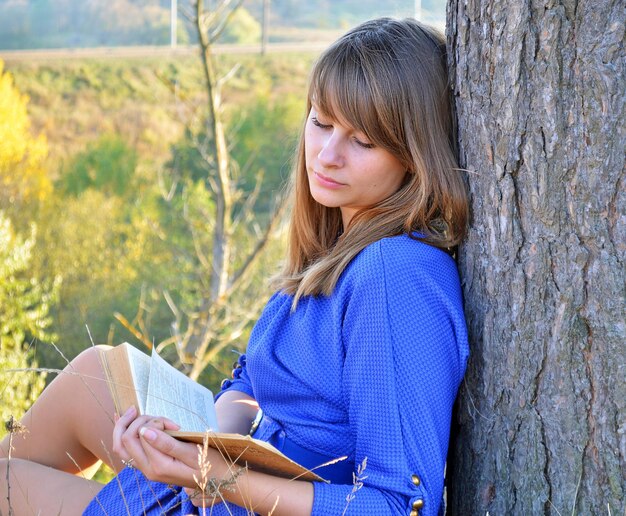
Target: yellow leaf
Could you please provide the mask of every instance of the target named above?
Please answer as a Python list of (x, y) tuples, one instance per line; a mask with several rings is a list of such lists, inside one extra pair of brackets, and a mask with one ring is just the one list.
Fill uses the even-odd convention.
[(30, 199), (37, 199), (41, 200), (51, 191), (52, 186), (45, 167), (45, 161), (48, 154), (47, 140), (44, 135), (32, 135), (27, 108), (29, 99), (16, 88), (12, 76), (4, 70), (4, 64), (0, 59), (0, 183), (1, 189), (0, 194), (4, 200), (12, 202)]

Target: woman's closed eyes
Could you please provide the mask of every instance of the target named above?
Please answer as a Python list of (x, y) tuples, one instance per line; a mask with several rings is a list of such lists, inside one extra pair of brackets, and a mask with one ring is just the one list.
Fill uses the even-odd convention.
[[(363, 142), (364, 138), (360, 138), (353, 135), (352, 141), (361, 147), (367, 149), (371, 149), (375, 147), (375, 144), (364, 141)], [(319, 121), (318, 117), (315, 116), (311, 118), (311, 122), (317, 127), (323, 130), (327, 130), (332, 129), (333, 125), (331, 124), (325, 124)]]

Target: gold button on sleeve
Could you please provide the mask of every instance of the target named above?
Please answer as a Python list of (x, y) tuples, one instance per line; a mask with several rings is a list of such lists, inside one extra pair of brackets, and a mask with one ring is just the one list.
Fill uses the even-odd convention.
[(424, 507), (424, 502), (422, 499), (418, 499), (413, 502), (412, 509), (417, 512), (419, 510)]
[(419, 486), (421, 482), (418, 476), (414, 474), (411, 478), (412, 481), (415, 486)]
[(417, 510), (413, 510), (410, 512), (410, 516), (419, 516), (419, 515)]

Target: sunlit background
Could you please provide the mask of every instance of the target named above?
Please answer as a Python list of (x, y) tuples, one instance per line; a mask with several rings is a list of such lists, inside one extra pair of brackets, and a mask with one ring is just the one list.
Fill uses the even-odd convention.
[[(19, 417), (56, 373), (40, 374), (38, 367), (54, 371), (92, 343), (117, 344), (126, 341), (146, 351), (155, 345), (166, 359), (215, 391), (230, 372), (232, 362), (245, 347), (252, 326), (271, 291), (268, 279), (278, 271), (285, 252), (284, 223), (270, 226), (284, 190), (304, 114), (307, 74), (320, 50), (348, 28), (374, 16), (415, 17), (443, 28), (445, 16), (444, 1), (372, 0), (247, 0), (236, 10), (215, 42), (217, 78), (228, 78), (221, 90), (219, 111), (231, 159), (229, 169), (233, 200), (227, 237), (231, 252), (225, 271), (236, 287), (214, 298), (211, 281), (216, 212), (215, 173), (206, 82), (190, 0), (63, 0), (1, 0), (0, 5), (0, 418)], [(237, 276), (264, 236), (267, 240), (243, 276)], [(197, 351), (199, 338), (206, 338), (207, 348)]]

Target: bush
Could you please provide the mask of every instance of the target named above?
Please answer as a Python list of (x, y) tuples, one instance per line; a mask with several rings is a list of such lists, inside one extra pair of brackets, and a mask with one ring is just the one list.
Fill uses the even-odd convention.
[(24, 239), (15, 234), (10, 220), (0, 211), (0, 372), (0, 390), (2, 394), (0, 404), (0, 413), (4, 422), (12, 415), (16, 418), (21, 417), (44, 387), (44, 375), (34, 371), (16, 371), (38, 366), (33, 360), (32, 341), (53, 341), (56, 337), (46, 331), (51, 322), (49, 315), (50, 306), (56, 301), (59, 284), (58, 280), (48, 285), (42, 284), (28, 274), (35, 238), (35, 230), (34, 225), (30, 238)]
[(261, 35), (261, 28), (259, 24), (246, 9), (241, 7), (236, 10), (219, 39), (219, 43), (227, 43), (250, 44), (260, 43)]
[(136, 151), (128, 146), (118, 135), (105, 135), (94, 143), (89, 145), (86, 151), (78, 154), (72, 161), (63, 177), (63, 183), (65, 192), (72, 195), (77, 196), (89, 188), (93, 188), (110, 195), (116, 195), (122, 197), (130, 191), (138, 159)]

